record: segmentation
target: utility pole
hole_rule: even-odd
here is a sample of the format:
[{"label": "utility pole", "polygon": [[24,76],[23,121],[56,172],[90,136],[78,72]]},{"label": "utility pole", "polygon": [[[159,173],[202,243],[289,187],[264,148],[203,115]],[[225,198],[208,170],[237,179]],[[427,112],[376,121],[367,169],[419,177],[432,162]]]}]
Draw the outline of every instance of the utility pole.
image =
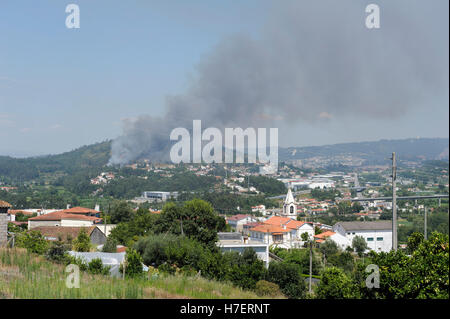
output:
[{"label": "utility pole", "polygon": [[424,239],[427,240],[427,207],[424,207]]},{"label": "utility pole", "polygon": [[392,243],[394,251],[397,251],[397,216],[396,195],[396,172],[397,168],[396,161],[396,155],[394,151],[392,154]]},{"label": "utility pole", "polygon": [[310,247],[309,264],[309,294],[313,293],[312,292],[312,247],[313,241],[311,238],[310,243]]}]

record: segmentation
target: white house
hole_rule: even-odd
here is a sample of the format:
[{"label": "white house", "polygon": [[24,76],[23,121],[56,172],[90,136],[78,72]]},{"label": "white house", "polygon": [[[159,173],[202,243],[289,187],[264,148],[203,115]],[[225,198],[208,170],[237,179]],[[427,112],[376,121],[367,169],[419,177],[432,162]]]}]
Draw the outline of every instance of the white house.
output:
[{"label": "white house", "polygon": [[368,248],[377,252],[389,252],[392,248],[392,221],[364,221],[362,222],[340,222],[336,223],[333,227],[333,232],[338,233],[344,236],[348,239],[351,244],[355,236],[360,236],[364,238],[368,244]]},{"label": "white house", "polygon": [[291,248],[303,246],[304,242],[301,237],[303,233],[307,233],[310,239],[314,234],[314,228],[312,224],[295,220],[288,217],[272,216],[261,224],[254,227],[249,230],[250,238],[255,241],[260,241],[271,245],[275,245],[284,248]]},{"label": "white house", "polygon": [[326,231],[324,232],[314,236],[315,240],[316,243],[320,243],[324,242],[328,239],[331,240],[337,244],[337,246],[344,250],[348,247],[350,246],[351,247],[352,246],[352,242],[346,237],[338,233],[331,231]]},{"label": "white house", "polygon": [[73,227],[82,227],[91,226],[100,222],[101,218],[93,216],[88,216],[80,214],[70,214],[63,211],[59,211],[51,213],[34,217],[28,219],[28,229],[30,230],[36,227],[45,226],[50,226]]},{"label": "white house", "polygon": [[269,265],[269,245],[265,243],[258,241],[254,241],[246,239],[239,233],[218,233],[219,240],[216,245],[221,249],[222,252],[229,251],[235,251],[241,253],[247,248],[253,249],[259,259],[263,261],[267,269]]}]

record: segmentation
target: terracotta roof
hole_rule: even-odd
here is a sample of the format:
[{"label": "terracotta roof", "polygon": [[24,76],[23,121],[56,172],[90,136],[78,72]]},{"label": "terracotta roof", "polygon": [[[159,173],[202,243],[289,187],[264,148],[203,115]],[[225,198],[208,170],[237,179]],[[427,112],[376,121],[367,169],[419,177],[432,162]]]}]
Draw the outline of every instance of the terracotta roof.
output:
[{"label": "terracotta roof", "polygon": [[293,220],[290,218],[277,216],[273,216],[271,217],[265,221],[264,220],[264,224],[272,225],[276,225],[278,226],[286,224],[291,220]]},{"label": "terracotta roof", "polygon": [[282,227],[274,225],[262,224],[250,229],[251,231],[267,233],[283,233],[291,231],[288,229],[283,229]]},{"label": "terracotta roof", "polygon": [[322,240],[335,234],[335,232],[330,231],[326,231],[324,232],[313,236],[316,238],[321,239],[322,239]]},{"label": "terracotta roof", "polygon": [[246,228],[251,227],[253,227],[264,224],[261,222],[250,222],[248,223],[243,225],[243,227],[248,227]]},{"label": "terracotta roof", "polygon": [[34,214],[35,213],[21,210],[10,210],[7,212],[11,215],[15,215],[19,213],[21,213],[26,216],[30,216]]},{"label": "terracotta roof", "polygon": [[56,212],[50,213],[30,218],[29,219],[29,220],[34,221],[52,221],[65,219],[84,220],[89,220],[93,221],[96,220],[100,220],[100,218],[91,216],[78,215],[65,213],[64,211],[58,211]]},{"label": "terracotta roof", "polygon": [[34,231],[34,230],[38,231],[44,236],[48,238],[54,238],[58,239],[58,237],[61,237],[63,241],[66,240],[69,235],[72,239],[75,239],[79,234],[82,229],[85,229],[89,237],[93,231],[96,227],[97,226],[83,227],[72,227],[50,226],[39,226],[41,227],[36,227],[31,230]]},{"label": "terracotta roof", "polygon": [[306,222],[294,220],[292,220],[288,222],[286,226],[289,228],[291,228],[295,229],[299,228],[305,224],[306,224]]},{"label": "terracotta roof", "polygon": [[78,207],[69,208],[69,209],[62,210],[62,212],[73,214],[96,214],[101,213],[98,211],[93,209],[81,207],[78,206]]},{"label": "terracotta roof", "polygon": [[127,248],[126,246],[122,246],[118,245],[116,248],[116,252],[118,253],[122,252],[126,252]]},{"label": "terracotta roof", "polygon": [[11,204],[8,203],[8,202],[0,200],[0,208],[8,208],[12,207]]}]

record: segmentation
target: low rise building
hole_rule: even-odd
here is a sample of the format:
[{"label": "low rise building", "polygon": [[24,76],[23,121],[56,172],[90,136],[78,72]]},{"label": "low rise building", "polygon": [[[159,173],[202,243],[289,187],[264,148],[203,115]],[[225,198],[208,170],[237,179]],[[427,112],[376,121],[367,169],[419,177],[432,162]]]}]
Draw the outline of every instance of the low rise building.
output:
[{"label": "low rise building", "polygon": [[243,236],[239,233],[229,233],[223,232],[218,234],[219,240],[217,244],[222,252],[230,251],[234,251],[239,253],[243,253],[243,251],[247,248],[254,250],[258,258],[264,262],[266,269],[269,265],[269,245],[258,241],[254,241],[247,238]]},{"label": "low rise building", "polygon": [[392,248],[392,221],[363,221],[361,222],[338,222],[333,227],[333,231],[340,234],[348,239],[351,244],[355,236],[361,236],[367,241],[368,248],[377,252],[389,252]]}]

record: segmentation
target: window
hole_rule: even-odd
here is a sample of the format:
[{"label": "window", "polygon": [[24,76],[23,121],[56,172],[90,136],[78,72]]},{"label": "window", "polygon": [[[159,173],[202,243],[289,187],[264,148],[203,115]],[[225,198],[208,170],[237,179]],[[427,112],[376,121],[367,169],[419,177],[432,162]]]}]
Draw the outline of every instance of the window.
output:
[{"label": "window", "polygon": [[290,214],[293,214],[294,212],[294,207],[292,206],[290,206]]},{"label": "window", "polygon": [[355,232],[351,233],[354,235],[355,235]]},{"label": "window", "polygon": [[366,239],[368,240],[366,241],[373,241],[375,239],[371,237],[370,237]]},{"label": "window", "polygon": [[383,241],[383,237],[377,237],[377,241]]}]

